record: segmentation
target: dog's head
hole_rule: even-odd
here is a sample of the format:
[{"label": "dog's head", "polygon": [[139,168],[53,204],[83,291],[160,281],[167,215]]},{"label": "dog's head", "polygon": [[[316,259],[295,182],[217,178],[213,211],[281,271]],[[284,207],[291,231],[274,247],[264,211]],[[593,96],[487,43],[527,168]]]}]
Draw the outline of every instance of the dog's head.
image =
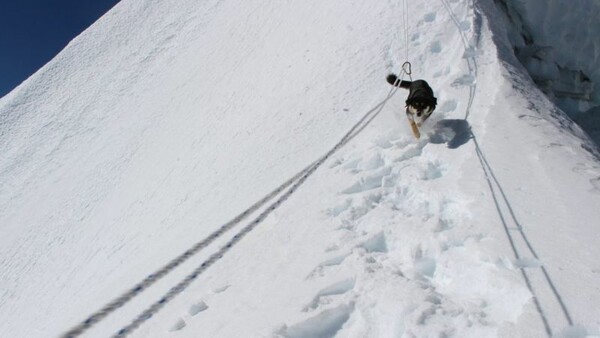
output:
[{"label": "dog's head", "polygon": [[419,100],[415,100],[408,104],[407,106],[408,112],[414,116],[414,117],[425,118],[429,116],[433,111],[436,107],[429,102]]}]

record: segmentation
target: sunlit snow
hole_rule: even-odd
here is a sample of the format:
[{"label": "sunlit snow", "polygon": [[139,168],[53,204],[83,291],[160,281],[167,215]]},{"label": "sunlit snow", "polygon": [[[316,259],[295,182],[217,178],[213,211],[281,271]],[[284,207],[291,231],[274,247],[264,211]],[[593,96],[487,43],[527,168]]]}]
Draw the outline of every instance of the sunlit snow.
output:
[{"label": "sunlit snow", "polygon": [[[198,0],[162,1],[124,0],[73,41],[59,55],[0,102],[0,337],[59,337],[278,188],[271,199],[161,279],[82,334],[86,337],[114,336],[205,261],[213,262],[129,335],[136,337],[600,337],[600,161],[591,139],[538,89],[514,55],[504,15],[492,0],[456,1],[282,1]],[[384,79],[389,72],[399,73],[408,53],[413,79],[426,79],[435,91],[439,105],[416,141],[404,116],[405,91],[399,90],[387,100],[391,88]],[[379,114],[350,138],[343,138],[365,115]],[[235,235],[254,220],[259,220],[238,242]]]}]

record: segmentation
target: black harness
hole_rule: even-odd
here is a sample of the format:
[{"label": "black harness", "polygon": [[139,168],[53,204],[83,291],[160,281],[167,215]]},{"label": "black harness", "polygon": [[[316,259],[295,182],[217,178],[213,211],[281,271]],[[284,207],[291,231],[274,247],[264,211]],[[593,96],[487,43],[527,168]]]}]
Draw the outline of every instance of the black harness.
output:
[{"label": "black harness", "polygon": [[386,79],[389,84],[399,87],[404,88],[409,90],[409,94],[406,101],[405,100],[407,106],[417,102],[420,102],[435,108],[437,104],[437,99],[433,96],[433,91],[426,81],[422,80],[410,81],[400,81],[395,74],[389,74]]},{"label": "black harness", "polygon": [[405,102],[407,106],[412,104],[418,102],[424,103],[435,108],[437,104],[437,99],[433,96],[433,91],[426,81],[422,80],[411,81],[413,82],[406,81],[402,81],[401,87],[409,89],[409,94]]}]

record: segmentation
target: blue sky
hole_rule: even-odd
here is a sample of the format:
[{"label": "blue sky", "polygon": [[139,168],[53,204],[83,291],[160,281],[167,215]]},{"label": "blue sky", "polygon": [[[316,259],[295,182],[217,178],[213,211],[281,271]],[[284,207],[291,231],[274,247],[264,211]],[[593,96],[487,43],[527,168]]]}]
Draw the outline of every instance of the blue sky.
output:
[{"label": "blue sky", "polygon": [[50,60],[65,47],[68,42],[88,27],[107,11],[115,5],[120,0],[0,0],[0,98],[6,94]]}]

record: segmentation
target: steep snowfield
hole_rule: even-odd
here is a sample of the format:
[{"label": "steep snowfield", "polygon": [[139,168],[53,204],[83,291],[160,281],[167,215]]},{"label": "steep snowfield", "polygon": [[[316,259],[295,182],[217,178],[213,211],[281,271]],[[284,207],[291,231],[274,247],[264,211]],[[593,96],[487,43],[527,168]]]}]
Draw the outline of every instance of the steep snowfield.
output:
[{"label": "steep snowfield", "polygon": [[[408,1],[410,58],[414,77],[429,80],[440,103],[421,140],[414,140],[402,113],[406,92],[399,91],[386,101],[390,89],[384,79],[388,71],[398,72],[405,56],[402,2],[317,1],[258,3],[247,1],[123,1],[70,44],[61,54],[0,102],[0,337],[45,337],[61,335],[216,230],[328,152],[368,112],[380,113],[370,124],[317,168],[292,194],[279,193],[286,200],[181,292],[131,334],[140,337],[537,337],[600,337],[600,164],[584,134],[539,92],[512,55],[507,36],[492,1]],[[238,226],[83,334],[103,338],[119,331],[209,257],[266,208],[267,202]]]}]

